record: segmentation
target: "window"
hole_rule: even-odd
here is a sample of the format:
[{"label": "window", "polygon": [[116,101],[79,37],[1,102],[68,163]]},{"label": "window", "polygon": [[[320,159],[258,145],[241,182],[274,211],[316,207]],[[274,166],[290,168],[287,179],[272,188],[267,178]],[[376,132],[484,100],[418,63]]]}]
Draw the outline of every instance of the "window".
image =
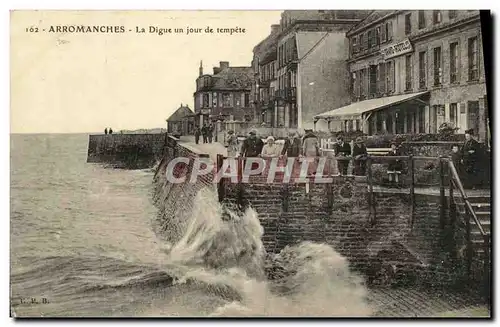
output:
[{"label": "window", "polygon": [[238,93],[236,93],[235,96],[235,106],[240,107],[241,105],[241,95]]},{"label": "window", "polygon": [[377,93],[377,69],[377,65],[370,65],[369,68],[369,93],[370,97],[374,97]]},{"label": "window", "polygon": [[353,72],[351,75],[351,93],[355,96],[357,96],[356,87],[356,72]]},{"label": "window", "polygon": [[207,77],[204,77],[203,81],[204,83],[204,87],[209,87],[210,85],[210,77],[206,76]]},{"label": "window", "polygon": [[385,63],[386,67],[385,68],[386,88],[386,92],[389,93],[390,93],[394,92],[395,88],[394,69],[394,65],[392,61],[390,61]]},{"label": "window", "polygon": [[375,44],[375,37],[374,30],[370,30],[369,32],[368,30],[368,49],[372,48]]},{"label": "window", "polygon": [[457,16],[457,10],[450,10],[449,9],[448,14],[450,20],[456,18]]},{"label": "window", "polygon": [[217,107],[217,102],[218,104],[217,97],[218,95],[215,91],[212,95],[212,105],[213,107]]},{"label": "window", "polygon": [[381,30],[380,26],[375,29],[375,45],[380,45]]},{"label": "window", "polygon": [[405,15],[405,35],[407,35],[411,34],[411,13],[409,13]]},{"label": "window", "polygon": [[392,21],[388,21],[386,24],[386,31],[387,37],[387,41],[392,41],[393,35],[393,30]]},{"label": "window", "polygon": [[388,24],[383,24],[381,30],[381,43],[383,43],[387,42],[387,28]]},{"label": "window", "polygon": [[452,123],[454,127],[458,127],[458,108],[457,103],[451,103],[450,106],[450,120],[449,118],[450,123]]},{"label": "window", "polygon": [[381,63],[378,68],[379,68],[379,90],[378,90],[381,95],[386,93],[386,65],[385,63]]},{"label": "window", "polygon": [[230,93],[223,93],[222,96],[223,107],[229,108],[227,107],[232,107],[232,102],[231,104],[232,97]]},{"label": "window", "polygon": [[209,95],[208,93],[204,93],[203,95],[203,99],[202,106],[203,108],[207,108],[210,107],[209,99]]},{"label": "window", "polygon": [[425,15],[425,11],[421,10],[419,10],[418,13],[418,25],[419,29],[422,29],[426,27]]},{"label": "window", "polygon": [[245,93],[244,96],[244,107],[249,107],[250,101],[250,95],[249,93]]},{"label": "window", "polygon": [[368,37],[366,33],[364,33],[363,35],[362,33],[363,39],[363,50],[369,49],[368,48]]},{"label": "window", "polygon": [[437,10],[433,10],[433,23],[436,24],[441,23],[442,20],[441,11]]},{"label": "window", "polygon": [[459,43],[455,42],[450,44],[450,83],[454,83],[458,82],[458,76],[457,72],[458,64],[458,44]]},{"label": "window", "polygon": [[405,91],[408,91],[412,89],[412,65],[411,60],[412,62],[412,57],[411,55],[407,55],[405,58],[405,70],[406,74],[405,87]]},{"label": "window", "polygon": [[434,86],[438,86],[442,84],[442,76],[441,57],[441,47],[436,47],[438,48],[434,48]]},{"label": "window", "polygon": [[478,68],[478,44],[477,37],[472,37],[474,38],[469,38],[468,43],[468,76],[470,81],[478,80],[479,79]]},{"label": "window", "polygon": [[363,99],[366,97],[366,82],[367,76],[366,71],[367,70],[363,69],[359,71],[359,75],[360,91],[360,98]]},{"label": "window", "polygon": [[419,88],[425,88],[426,86],[426,52],[424,51],[419,53]]},{"label": "window", "polygon": [[357,37],[355,35],[352,39],[352,49],[353,53],[357,53],[358,51]]}]

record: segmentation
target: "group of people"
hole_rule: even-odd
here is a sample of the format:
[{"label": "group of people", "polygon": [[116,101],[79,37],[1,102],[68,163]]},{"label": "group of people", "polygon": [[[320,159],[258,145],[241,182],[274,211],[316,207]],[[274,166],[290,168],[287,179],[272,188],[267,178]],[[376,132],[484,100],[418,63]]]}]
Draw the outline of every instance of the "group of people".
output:
[{"label": "group of people", "polygon": [[209,125],[205,124],[202,128],[196,127],[194,135],[195,135],[195,140],[196,144],[199,144],[200,138],[201,135],[202,137],[203,143],[212,143],[213,139],[214,126],[211,124]]},{"label": "group of people", "polygon": [[105,135],[109,134],[113,134],[113,131],[111,127],[109,129],[107,128],[106,127],[104,131]]},{"label": "group of people", "polygon": [[[273,136],[268,136],[265,142],[257,135],[257,131],[252,129],[243,143],[240,151],[238,139],[233,131],[229,131],[226,140],[228,157],[236,157],[240,155],[244,157],[260,157],[264,158],[287,157],[302,157],[311,162],[321,155],[319,139],[310,128],[305,131],[305,135],[301,138],[297,132],[290,132],[284,143],[283,147],[279,146]],[[365,176],[367,172],[368,151],[363,139],[359,136],[354,142],[353,148],[340,134],[337,138],[333,153],[336,158],[339,175],[348,175],[349,161],[353,161],[352,174],[356,176]],[[478,181],[478,164],[480,160],[480,145],[473,137],[473,130],[467,130],[465,134],[466,139],[462,147],[454,146],[452,158],[465,186],[474,188]],[[388,163],[387,170],[389,182],[398,184],[404,169],[403,160],[396,158]],[[386,156],[402,157],[400,148],[397,143],[393,142]]]}]

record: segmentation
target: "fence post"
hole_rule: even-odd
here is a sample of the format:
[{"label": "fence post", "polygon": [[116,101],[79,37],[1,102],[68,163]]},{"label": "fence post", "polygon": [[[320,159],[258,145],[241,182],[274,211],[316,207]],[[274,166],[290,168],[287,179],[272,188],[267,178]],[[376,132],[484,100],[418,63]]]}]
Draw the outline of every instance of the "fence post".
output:
[{"label": "fence post", "polygon": [[367,164],[367,176],[369,192],[368,200],[370,217],[371,221],[370,222],[372,226],[375,224],[376,218],[376,213],[373,195],[373,186],[372,165],[372,160],[370,156],[368,156],[366,164]]},{"label": "fence post", "polygon": [[411,229],[412,231],[415,218],[415,183],[414,164],[414,160],[413,155],[409,155],[409,168],[411,181],[410,182],[410,190],[411,210],[411,214],[410,231]]},{"label": "fence post", "polygon": [[238,173],[237,171],[238,177],[238,198],[237,196],[238,207],[241,209],[243,209],[244,205],[243,200],[243,192],[244,192],[242,180],[243,170],[243,165],[244,159],[243,157],[239,157],[237,158],[238,162]]},{"label": "fence post", "polygon": [[448,172],[449,194],[449,200],[448,204],[449,216],[449,228],[450,240],[453,242],[450,246],[452,253],[453,260],[457,258],[457,251],[455,239],[456,225],[457,218],[456,205],[454,197],[453,182],[453,177],[449,165],[448,167]]},{"label": "fence post", "polygon": [[444,230],[445,226],[445,208],[446,204],[445,189],[445,184],[444,165],[444,161],[442,157],[440,155],[439,160],[440,182],[440,224],[441,230]]}]

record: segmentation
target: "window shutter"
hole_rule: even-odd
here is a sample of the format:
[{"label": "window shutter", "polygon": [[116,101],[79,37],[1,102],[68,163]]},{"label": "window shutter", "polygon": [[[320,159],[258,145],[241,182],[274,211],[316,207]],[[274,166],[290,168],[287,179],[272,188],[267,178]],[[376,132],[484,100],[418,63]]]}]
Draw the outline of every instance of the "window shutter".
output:
[{"label": "window shutter", "polygon": [[385,41],[387,40],[386,29],[387,25],[382,25],[381,32],[381,43],[387,42]]}]

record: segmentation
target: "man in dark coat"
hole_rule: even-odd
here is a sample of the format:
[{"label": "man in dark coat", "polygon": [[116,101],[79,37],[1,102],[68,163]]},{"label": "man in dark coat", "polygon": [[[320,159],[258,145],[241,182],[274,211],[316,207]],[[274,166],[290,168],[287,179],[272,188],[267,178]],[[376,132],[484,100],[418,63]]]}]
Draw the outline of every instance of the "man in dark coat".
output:
[{"label": "man in dark coat", "polygon": [[198,144],[199,144],[199,140],[200,138],[201,132],[199,127],[196,127],[195,130],[194,134],[195,138],[195,143]]},{"label": "man in dark coat", "polygon": [[213,138],[214,126],[211,124],[210,124],[207,130],[208,132],[207,131],[208,141],[210,143],[212,143]]},{"label": "man in dark coat", "polygon": [[478,180],[478,169],[477,165],[480,154],[480,146],[478,142],[473,138],[473,129],[465,130],[465,137],[466,139],[463,145],[461,150],[462,160],[464,171],[464,175],[465,179],[463,185],[467,188],[475,188],[477,184]]},{"label": "man in dark coat", "polygon": [[106,127],[104,131],[105,133],[106,136],[108,134],[108,130]]},{"label": "man in dark coat", "polygon": [[355,144],[352,151],[352,155],[354,158],[354,162],[353,175],[360,176],[365,176],[366,172],[366,161],[368,157],[367,149],[361,137],[358,137],[355,142]]},{"label": "man in dark coat", "polygon": [[208,127],[205,125],[204,125],[201,130],[201,131],[203,138],[203,143],[208,143]]},{"label": "man in dark coat", "polygon": [[349,158],[348,158],[351,154],[351,148],[349,144],[344,142],[344,140],[342,136],[338,136],[337,138],[337,142],[335,145],[335,155],[337,158],[337,164],[338,170],[340,175],[347,175],[349,163]]},{"label": "man in dark coat", "polygon": [[288,137],[285,141],[281,154],[281,155],[285,155],[288,157],[299,157],[301,150],[301,141],[298,136],[296,132],[290,132]]},{"label": "man in dark coat", "polygon": [[251,130],[248,137],[244,140],[242,147],[241,154],[244,157],[257,157],[261,154],[264,144],[262,140],[258,137],[257,138],[257,134],[256,130]]}]

